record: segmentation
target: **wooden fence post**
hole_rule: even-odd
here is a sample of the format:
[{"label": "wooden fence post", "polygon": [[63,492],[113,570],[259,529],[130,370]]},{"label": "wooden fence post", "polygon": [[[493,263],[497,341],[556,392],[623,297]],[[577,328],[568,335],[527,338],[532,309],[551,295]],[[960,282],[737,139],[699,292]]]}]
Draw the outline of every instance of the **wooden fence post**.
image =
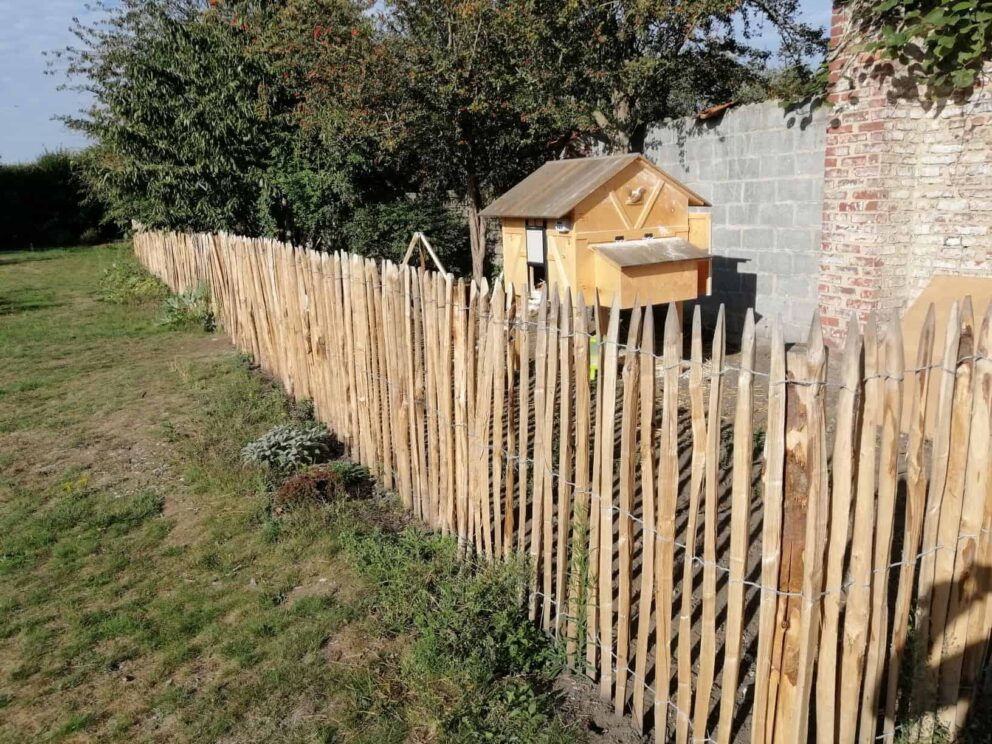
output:
[{"label": "wooden fence post", "polygon": [[915,711],[920,714],[921,734],[927,738],[932,736],[938,724],[953,723],[953,710],[938,715],[941,693],[941,676],[955,562],[960,532],[965,482],[965,471],[970,438],[974,338],[973,315],[970,298],[965,298],[956,313],[952,311],[952,320],[957,320],[958,326],[955,333],[948,332],[949,345],[945,348],[946,371],[941,392],[941,415],[935,445],[935,485],[939,485],[939,505],[930,505],[934,509],[931,536],[934,541],[931,559],[925,561],[921,569],[920,602],[926,609],[920,608],[919,625],[925,648],[925,654],[916,685]]},{"label": "wooden fence post", "polygon": [[782,503],[785,438],[786,384],[786,364],[784,344],[780,320],[774,319],[772,327],[768,392],[768,423],[766,431],[763,472],[763,504],[761,586],[758,627],[758,650],[756,662],[755,691],[752,719],[752,743],[763,744],[773,738],[774,717],[770,713],[770,708],[774,705],[777,691],[777,675],[773,673],[772,660],[775,649],[776,616],[779,597],[777,591],[782,555]]},{"label": "wooden fence post", "polygon": [[816,731],[818,744],[832,744],[836,740],[837,722],[838,659],[842,594],[841,589],[844,579],[844,561],[847,551],[853,498],[854,458],[858,425],[858,406],[862,381],[861,356],[861,336],[856,316],[852,313],[847,328],[841,376],[841,389],[838,396],[832,465],[831,513],[828,531],[823,626],[819,653],[816,698],[817,704]]},{"label": "wooden fence post", "polygon": [[542,602],[542,628],[550,630],[553,598],[553,573],[554,467],[554,449],[555,421],[558,410],[556,404],[556,392],[559,380],[558,353],[560,329],[559,316],[563,308],[558,291],[554,288],[548,321],[546,354],[547,358],[544,419],[542,429],[542,452],[543,472],[541,476],[541,519],[539,525],[535,519],[535,530],[540,529],[541,540],[539,561],[543,569],[541,586]]},{"label": "wooden fence post", "polygon": [[468,473],[469,444],[468,433],[469,420],[468,409],[468,360],[467,351],[468,345],[469,307],[466,301],[465,286],[463,280],[458,280],[454,290],[453,325],[453,355],[455,464],[454,520],[460,551],[466,551],[469,537],[468,513],[465,502],[469,486]]},{"label": "wooden fence post", "polygon": [[658,516],[659,534],[655,544],[656,552],[656,642],[655,646],[656,662],[654,711],[656,744],[668,741],[668,722],[671,680],[672,601],[674,589],[674,552],[676,512],[680,474],[678,451],[679,398],[682,357],[682,337],[681,314],[676,304],[670,304],[667,310],[664,334],[664,384],[658,478]]},{"label": "wooden fence post", "polygon": [[584,662],[582,651],[585,639],[578,637],[579,629],[584,623],[580,622],[580,613],[585,616],[590,605],[589,586],[590,557],[589,550],[589,526],[592,518],[590,492],[590,473],[589,469],[591,420],[590,364],[589,359],[590,344],[588,314],[582,291],[577,293],[577,304],[573,327],[573,352],[575,375],[574,429],[575,433],[575,474],[574,521],[571,556],[572,567],[569,592],[566,654],[571,663],[578,667]]},{"label": "wooden fence post", "polygon": [[588,565],[588,591],[590,599],[586,609],[586,669],[588,674],[595,676],[599,651],[598,635],[599,611],[598,604],[601,506],[603,499],[600,489],[600,476],[601,466],[600,449],[603,434],[602,430],[604,347],[602,334],[606,331],[600,321],[602,315],[600,299],[597,293],[592,313],[594,332],[595,351],[590,353],[590,361],[596,369],[596,385],[594,397],[592,467],[587,559]]},{"label": "wooden fence post", "polygon": [[717,503],[719,495],[719,477],[722,430],[722,411],[723,367],[725,351],[725,309],[721,303],[718,313],[711,352],[710,367],[710,390],[706,436],[706,453],[704,463],[704,477],[705,489],[703,531],[704,536],[702,597],[702,631],[700,640],[693,727],[693,738],[708,736],[707,728],[715,671],[716,651],[715,634],[706,630],[716,627],[716,577]]},{"label": "wooden fence post", "polygon": [[747,573],[747,559],[750,536],[751,489],[753,450],[753,373],[755,361],[755,332],[753,311],[749,309],[746,315],[741,344],[741,353],[734,427],[731,505],[731,536],[728,585],[728,605],[724,662],[717,742],[721,744],[730,744],[738,684],[744,623],[744,583]]},{"label": "wooden fence post", "polygon": [[959,545],[962,571],[956,586],[958,607],[968,608],[959,617],[968,619],[956,621],[954,633],[964,637],[960,688],[965,694],[958,694],[954,727],[959,730],[965,723],[975,686],[980,676],[992,630],[992,618],[988,613],[992,598],[992,458],[988,455],[992,447],[992,313],[991,303],[984,317],[977,344],[973,411],[965,499],[968,509],[967,523],[962,524],[962,539]]},{"label": "wooden fence post", "polygon": [[892,538],[898,477],[897,477],[904,363],[904,353],[900,327],[894,316],[887,325],[883,341],[884,363],[878,364],[884,381],[882,385],[882,423],[879,447],[879,471],[876,510],[876,528],[873,549],[873,567],[871,581],[871,615],[861,708],[862,721],[859,738],[862,744],[869,744],[875,739],[877,728],[877,705],[887,651],[886,641],[888,629],[888,578],[890,570]]},{"label": "wooden fence post", "polygon": [[618,524],[617,556],[618,560],[616,635],[616,682],[614,705],[617,715],[623,714],[626,700],[626,688],[629,671],[630,622],[632,561],[634,490],[636,486],[635,478],[636,434],[639,400],[639,377],[640,363],[636,352],[640,333],[641,307],[636,307],[632,312],[624,358],[622,377],[623,384],[621,418],[618,506],[617,520]]},{"label": "wooden fence post", "polygon": [[512,288],[508,293],[501,282],[497,283],[498,299],[494,298],[490,311],[494,334],[492,363],[493,361],[493,373],[492,456],[492,481],[491,500],[493,511],[493,552],[496,557],[504,556],[503,533],[503,479],[505,467],[504,462],[504,423],[506,419],[505,389],[506,385],[506,349],[508,345],[509,333],[507,325],[507,318],[512,316]]},{"label": "wooden fence post", "polygon": [[519,378],[518,387],[518,433],[516,445],[518,473],[518,494],[517,498],[518,514],[516,527],[518,534],[517,549],[521,554],[526,552],[526,535],[528,504],[528,458],[530,434],[530,341],[532,337],[527,300],[523,298],[520,305],[521,319],[516,336]]},{"label": "wooden fence post", "polygon": [[975,338],[973,312],[970,297],[966,297],[961,307],[961,328],[951,410],[950,446],[945,484],[938,527],[938,550],[935,555],[934,580],[931,595],[930,620],[930,634],[926,664],[928,677],[936,684],[936,695],[932,702],[936,710],[936,720],[951,737],[955,735],[956,707],[962,648],[958,648],[958,640],[953,635],[953,596],[956,583],[960,578],[959,553],[965,507],[964,500],[972,414]]},{"label": "wooden fence post", "polygon": [[681,604],[678,629],[677,663],[676,744],[685,744],[688,739],[692,713],[692,664],[691,647],[692,605],[694,585],[696,538],[700,497],[703,484],[706,453],[706,431],[704,410],[701,314],[698,304],[694,309],[692,325],[690,370],[688,387],[689,391],[692,433],[692,452],[687,523],[684,546]]},{"label": "wooden fence post", "polygon": [[558,464],[557,469],[558,487],[556,513],[557,528],[552,541],[555,554],[554,607],[554,634],[561,639],[562,625],[565,619],[567,603],[569,552],[572,504],[572,456],[574,437],[572,426],[573,410],[573,325],[574,317],[570,290],[566,289],[560,313],[558,346],[560,383],[559,408]]},{"label": "wooden fence post", "polygon": [[645,693],[648,654],[651,636],[650,628],[654,593],[656,546],[658,534],[654,470],[654,429],[656,376],[654,352],[654,318],[652,305],[646,305],[645,310],[642,337],[639,353],[640,401],[639,442],[641,498],[642,508],[641,551],[642,558],[634,671],[632,682],[632,706],[635,726],[643,733],[644,723]]},{"label": "wooden fence post", "polygon": [[[917,595],[918,610],[916,628],[922,643],[926,644],[929,637],[930,627],[930,600],[935,577],[935,564],[942,499],[946,477],[951,444],[951,414],[955,385],[955,371],[961,331],[961,313],[959,304],[954,302],[949,313],[946,326],[944,347],[938,372],[937,419],[934,428],[931,460],[932,464],[924,517]],[[934,693],[935,685],[931,683],[932,676],[922,669],[917,669],[910,709],[917,716],[929,709]]]},{"label": "wooden fence post", "polygon": [[[870,595],[877,463],[877,429],[878,411],[881,405],[881,385],[878,376],[880,370],[878,356],[877,322],[873,313],[869,318],[864,335],[864,352],[865,394],[859,435],[855,444],[859,453],[849,573],[849,583],[844,619],[838,707],[841,713],[838,723],[839,742],[854,742],[857,735],[864,668],[870,621]],[[845,716],[844,711],[855,711]]]},{"label": "wooden fence post", "polygon": [[806,352],[791,352],[787,357],[784,493],[783,544],[779,589],[789,594],[780,598],[779,610],[782,621],[776,632],[776,651],[772,667],[778,670],[778,689],[774,706],[773,730],[775,742],[803,742],[807,737],[809,701],[812,690],[812,671],[818,639],[822,582],[822,560],[827,517],[825,424],[823,410],[823,384],[826,378],[826,354],[818,317],[814,317]]},{"label": "wooden fence post", "polygon": [[611,699],[614,661],[613,644],[614,619],[613,614],[613,593],[614,519],[613,492],[616,415],[616,403],[619,323],[620,310],[619,297],[615,295],[610,313],[602,367],[599,372],[603,377],[598,410],[600,417],[600,451],[597,456],[600,462],[598,491],[600,499],[600,536],[598,580],[599,584],[599,621],[598,626],[601,650],[600,663],[600,697],[607,702]]},{"label": "wooden fence post", "polygon": [[915,383],[912,389],[912,404],[908,423],[909,433],[906,458],[907,468],[907,488],[903,529],[904,538],[893,623],[892,640],[890,647],[886,699],[884,712],[883,741],[890,744],[895,740],[895,720],[901,663],[907,640],[917,557],[922,532],[927,482],[924,458],[925,438],[935,331],[935,312],[931,304],[922,328],[917,354]]}]

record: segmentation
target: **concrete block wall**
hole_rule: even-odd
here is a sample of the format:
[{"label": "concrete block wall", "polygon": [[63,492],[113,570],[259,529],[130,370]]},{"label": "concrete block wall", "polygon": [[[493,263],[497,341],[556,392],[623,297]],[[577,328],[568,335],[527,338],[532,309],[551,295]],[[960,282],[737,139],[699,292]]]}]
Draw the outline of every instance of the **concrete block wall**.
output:
[{"label": "concrete block wall", "polygon": [[863,44],[845,6],[834,4],[832,35],[831,83],[826,152],[823,253],[819,290],[824,326],[832,340],[839,342],[852,311],[863,322],[871,311],[899,311],[915,299],[934,274],[992,276],[992,87],[978,87],[967,100],[931,100],[909,74],[863,53]]},{"label": "concrete block wall", "polygon": [[729,109],[719,118],[703,121],[692,118],[673,121],[654,128],[648,135],[645,154],[660,167],[712,202],[713,294],[701,302],[706,315],[711,320],[719,303],[725,303],[730,333],[738,333],[748,307],[755,307],[759,333],[768,333],[772,317],[781,317],[788,342],[805,339],[817,302],[822,216],[826,109],[806,106],[789,112],[773,101]]}]

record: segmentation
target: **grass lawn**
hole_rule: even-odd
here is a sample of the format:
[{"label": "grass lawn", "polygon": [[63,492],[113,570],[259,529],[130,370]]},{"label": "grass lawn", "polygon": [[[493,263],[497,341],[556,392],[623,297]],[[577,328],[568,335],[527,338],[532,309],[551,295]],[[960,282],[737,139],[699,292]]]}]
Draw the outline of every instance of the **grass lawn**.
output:
[{"label": "grass lawn", "polygon": [[240,464],[240,448],[274,426],[306,417],[216,334],[164,326],[160,295],[119,305],[101,300],[101,278],[111,264],[131,261],[126,245],[93,249],[0,254],[0,741],[340,741],[344,742],[459,741],[573,741],[604,736],[611,741],[633,741],[620,722],[601,717],[587,726],[591,705],[581,684],[562,685],[558,651],[526,621],[515,601],[521,566],[467,566],[456,560],[453,543],[410,526],[388,497],[369,497],[367,486],[334,503],[305,505],[279,512],[271,506],[272,474]]}]

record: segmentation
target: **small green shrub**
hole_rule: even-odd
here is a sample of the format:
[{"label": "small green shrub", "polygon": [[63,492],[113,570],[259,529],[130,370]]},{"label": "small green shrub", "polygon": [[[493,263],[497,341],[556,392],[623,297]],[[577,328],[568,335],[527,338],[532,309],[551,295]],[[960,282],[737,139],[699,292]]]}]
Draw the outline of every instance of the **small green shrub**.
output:
[{"label": "small green shrub", "polygon": [[338,473],[349,493],[353,495],[367,495],[374,485],[369,471],[363,466],[353,461],[345,459],[340,459],[328,464],[331,469]]},{"label": "small green shrub", "polygon": [[318,424],[308,424],[294,425],[283,424],[274,427],[261,437],[245,446],[241,451],[242,458],[245,463],[265,466],[280,474],[288,474],[302,467],[318,464],[327,460],[331,451],[331,436],[323,426]]},{"label": "small green shrub", "polygon": [[375,532],[359,537],[346,537],[344,541],[353,566],[377,587],[373,607],[384,627],[395,633],[414,628],[416,638],[408,660],[411,670],[430,675],[462,676],[475,683],[485,683],[500,676],[526,674],[550,678],[560,670],[562,661],[558,650],[529,618],[522,599],[527,580],[526,564],[518,559],[506,563],[474,562],[459,556],[454,539],[430,534],[409,526],[398,533]]},{"label": "small green shrub", "polygon": [[213,332],[216,327],[215,317],[211,308],[209,293],[205,287],[201,286],[193,290],[165,298],[162,324],[168,327],[177,329],[194,328],[201,328],[207,332]]},{"label": "small green shrub", "polygon": [[[384,702],[404,701],[401,719],[437,732],[441,741],[454,742],[562,743],[580,741],[579,732],[569,728],[556,713],[550,682],[562,667],[563,658],[559,647],[529,620],[524,598],[529,574],[525,560],[491,563],[460,556],[456,541],[449,536],[433,535],[413,526],[388,532],[367,522],[340,536],[349,563],[373,587],[368,600],[369,618],[379,632],[407,639],[398,660],[389,659],[388,670],[374,675],[371,686],[355,690],[355,712],[365,712]],[[380,707],[377,717],[387,715]]]},{"label": "small green shrub", "polygon": [[100,299],[109,303],[125,305],[136,305],[151,301],[158,301],[168,296],[169,292],[166,286],[130,257],[114,262],[105,270],[100,283]]},{"label": "small green shrub", "polygon": [[[899,721],[896,735],[894,739],[894,744],[909,744],[925,740],[931,744],[949,744],[953,741],[969,744],[971,740],[967,737],[966,733],[958,739],[953,738],[944,724],[937,720],[935,716],[915,716],[906,720]],[[927,736],[921,736],[921,731],[928,731]],[[975,741],[987,741],[985,738]]]},{"label": "small green shrub", "polygon": [[532,684],[520,679],[507,679],[488,687],[483,696],[468,701],[449,718],[447,741],[468,744],[479,742],[499,742],[503,744],[545,744],[575,742],[574,733],[567,730],[556,718],[552,694],[537,690]]}]

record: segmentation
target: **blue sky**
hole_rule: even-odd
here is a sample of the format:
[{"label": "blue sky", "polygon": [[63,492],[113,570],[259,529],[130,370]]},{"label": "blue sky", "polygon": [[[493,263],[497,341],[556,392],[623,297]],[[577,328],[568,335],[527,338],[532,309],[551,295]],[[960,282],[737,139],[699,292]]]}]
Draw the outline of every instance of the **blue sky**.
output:
[{"label": "blue sky", "polygon": [[73,17],[92,17],[92,12],[85,9],[83,0],[0,0],[0,162],[7,163],[30,160],[46,151],[78,147],[85,144],[79,135],[66,129],[61,123],[51,119],[55,115],[75,112],[85,104],[85,99],[76,93],[57,90],[65,78],[46,75],[46,60],[42,52],[65,47],[75,41],[69,30]]},{"label": "blue sky", "polygon": [[[77,148],[86,144],[79,134],[70,131],[52,117],[75,113],[87,103],[85,97],[76,92],[57,89],[65,82],[63,77],[46,75],[46,60],[42,52],[63,48],[75,41],[69,30],[74,16],[84,20],[96,17],[96,12],[87,8],[85,0],[0,0],[0,163],[26,162],[40,154],[62,148]],[[830,0],[800,0],[804,18],[809,22],[825,27],[829,26]]]}]

